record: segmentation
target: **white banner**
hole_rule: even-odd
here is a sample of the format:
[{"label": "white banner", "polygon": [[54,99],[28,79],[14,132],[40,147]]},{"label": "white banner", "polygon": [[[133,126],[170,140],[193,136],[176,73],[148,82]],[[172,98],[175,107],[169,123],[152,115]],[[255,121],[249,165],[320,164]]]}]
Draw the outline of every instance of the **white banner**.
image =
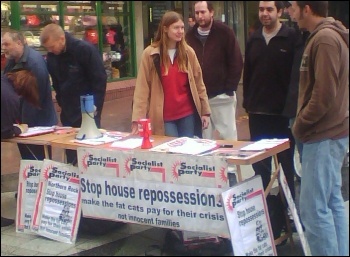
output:
[{"label": "white banner", "polygon": [[103,149],[78,148],[78,166],[81,174],[85,174],[98,175],[104,177],[111,177],[126,178],[138,180],[163,182],[187,185],[193,185],[223,188],[229,188],[227,174],[228,166],[224,158],[217,156],[194,156],[164,153],[127,151],[115,151]]},{"label": "white banner", "polygon": [[213,188],[208,188],[196,186],[189,186],[159,182],[145,181],[115,178],[98,176],[94,175],[82,174],[80,179],[82,196],[82,210],[85,217],[89,217],[141,224],[173,229],[184,230],[198,232],[203,232],[224,237],[229,237],[229,234],[220,198],[223,189]]}]

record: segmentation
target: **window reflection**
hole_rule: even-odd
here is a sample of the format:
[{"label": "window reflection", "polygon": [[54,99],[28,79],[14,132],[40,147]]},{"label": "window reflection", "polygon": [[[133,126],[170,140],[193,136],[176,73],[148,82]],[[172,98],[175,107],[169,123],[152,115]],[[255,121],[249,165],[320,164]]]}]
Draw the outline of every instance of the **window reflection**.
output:
[{"label": "window reflection", "polygon": [[104,59],[107,74],[110,79],[114,79],[131,76],[130,67],[130,52],[129,37],[130,33],[129,28],[129,6],[123,1],[101,1],[101,11],[102,15],[101,19],[103,30],[102,29],[103,40],[103,61]]}]

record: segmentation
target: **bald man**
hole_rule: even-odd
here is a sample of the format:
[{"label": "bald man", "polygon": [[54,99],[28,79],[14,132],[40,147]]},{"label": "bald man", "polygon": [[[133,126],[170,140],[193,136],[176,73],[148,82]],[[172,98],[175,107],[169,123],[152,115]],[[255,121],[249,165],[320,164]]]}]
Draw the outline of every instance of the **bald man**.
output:
[{"label": "bald man", "polygon": [[[61,108],[61,121],[63,126],[80,127],[82,122],[81,108],[80,103],[80,96],[89,94],[94,96],[94,104],[97,108],[95,118],[96,125],[100,128],[100,122],[106,89],[107,77],[103,62],[102,57],[97,48],[89,42],[75,38],[70,34],[66,32],[57,24],[49,24],[43,28],[40,37],[41,45],[45,47],[48,51],[47,58],[47,66],[52,79],[52,85],[56,93],[56,99],[58,104]],[[67,150],[67,159],[68,163],[76,164],[76,152]]]}]

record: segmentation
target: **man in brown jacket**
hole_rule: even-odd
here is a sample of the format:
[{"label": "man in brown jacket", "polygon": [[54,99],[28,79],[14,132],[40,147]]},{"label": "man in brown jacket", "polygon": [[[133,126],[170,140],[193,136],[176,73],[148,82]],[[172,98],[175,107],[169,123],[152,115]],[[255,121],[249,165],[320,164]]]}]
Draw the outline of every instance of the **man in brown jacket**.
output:
[{"label": "man in brown jacket", "polygon": [[305,28],[311,33],[306,43],[300,69],[298,108],[296,119],[293,129],[293,135],[303,143],[301,188],[300,197],[300,208],[301,218],[305,227],[305,231],[312,255],[324,256],[328,255],[337,256],[349,256],[349,226],[341,191],[342,180],[341,175],[341,167],[349,142],[349,32],[339,21],[335,21],[332,17],[327,17],[328,1],[293,1],[294,17],[301,29]]}]

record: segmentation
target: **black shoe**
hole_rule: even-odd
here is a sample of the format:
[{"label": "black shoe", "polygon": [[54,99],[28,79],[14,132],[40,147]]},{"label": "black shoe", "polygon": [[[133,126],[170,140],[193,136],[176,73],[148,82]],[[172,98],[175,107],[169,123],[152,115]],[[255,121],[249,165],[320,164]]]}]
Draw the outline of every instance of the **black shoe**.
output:
[{"label": "black shoe", "polygon": [[15,199],[17,199],[18,195],[17,191],[15,194]]},{"label": "black shoe", "polygon": [[5,218],[3,217],[1,217],[1,227],[4,227],[12,225],[14,222],[14,220]]},{"label": "black shoe", "polygon": [[[297,233],[297,230],[294,220],[290,220],[289,222],[290,222],[291,229],[293,233]],[[305,228],[301,222],[302,230],[305,231]]]}]

